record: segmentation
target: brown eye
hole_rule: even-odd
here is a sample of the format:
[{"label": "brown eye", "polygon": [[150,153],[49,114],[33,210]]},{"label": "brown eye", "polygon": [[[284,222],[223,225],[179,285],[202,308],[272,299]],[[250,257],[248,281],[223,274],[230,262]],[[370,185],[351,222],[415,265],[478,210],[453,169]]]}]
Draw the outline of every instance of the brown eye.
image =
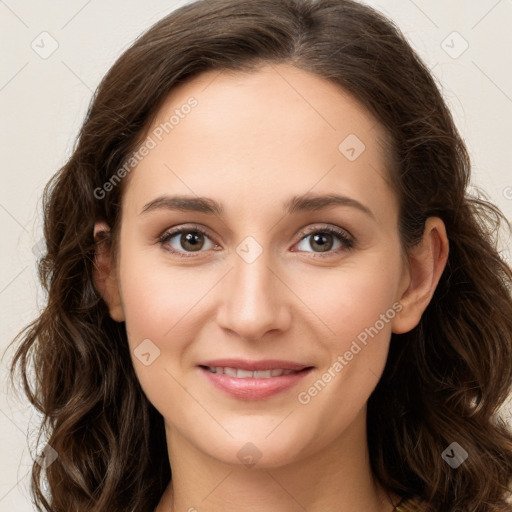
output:
[{"label": "brown eye", "polygon": [[180,245],[186,250],[195,251],[201,250],[200,249],[204,243],[204,237],[201,233],[195,232],[191,232],[187,233],[182,233],[179,241]]},{"label": "brown eye", "polygon": [[179,256],[187,257],[187,253],[198,252],[205,252],[200,249],[208,249],[214,247],[214,244],[203,230],[196,228],[182,228],[166,233],[159,239],[160,244],[168,251]]},{"label": "brown eye", "polygon": [[310,240],[310,244],[311,248],[319,247],[319,252],[325,252],[331,250],[334,244],[333,235],[329,234],[314,234]]},{"label": "brown eye", "polygon": [[307,233],[300,233],[305,235],[298,244],[299,249],[306,252],[321,253],[335,253],[352,248],[354,243],[352,239],[343,231],[332,227],[327,227],[320,229],[316,229]]}]

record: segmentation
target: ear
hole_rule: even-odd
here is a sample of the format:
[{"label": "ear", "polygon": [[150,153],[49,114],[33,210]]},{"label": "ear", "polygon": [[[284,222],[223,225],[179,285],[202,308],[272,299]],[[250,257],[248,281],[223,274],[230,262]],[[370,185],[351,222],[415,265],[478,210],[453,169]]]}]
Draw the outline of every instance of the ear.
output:
[{"label": "ear", "polygon": [[417,326],[423,313],[431,300],[448,260],[449,244],[444,223],[439,217],[431,217],[427,220],[422,240],[408,252],[408,266],[404,271],[404,283],[401,291],[399,301],[402,307],[392,321],[392,332],[399,334],[407,332]]},{"label": "ear", "polygon": [[116,321],[121,322],[125,320],[118,283],[115,263],[104,239],[106,234],[110,233],[110,229],[105,222],[97,222],[94,227],[95,253],[93,276],[94,285],[104,300],[108,307],[111,318]]}]

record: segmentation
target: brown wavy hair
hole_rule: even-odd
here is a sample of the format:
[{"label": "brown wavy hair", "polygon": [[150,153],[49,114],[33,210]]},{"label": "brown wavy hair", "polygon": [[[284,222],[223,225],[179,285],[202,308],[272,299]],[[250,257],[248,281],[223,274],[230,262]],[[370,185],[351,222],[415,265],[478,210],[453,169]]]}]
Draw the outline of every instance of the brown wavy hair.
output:
[{"label": "brown wavy hair", "polygon": [[[449,259],[435,293],[418,326],[406,334],[392,335],[386,368],[368,403],[368,439],[372,469],[380,482],[397,495],[420,498],[431,512],[512,510],[505,500],[510,492],[512,468],[512,433],[497,412],[512,390],[512,272],[496,249],[496,232],[500,225],[510,226],[501,212],[483,196],[469,196],[470,158],[432,75],[395,25],[377,11],[351,0],[200,0],[176,9],[139,37],[104,76],[93,98],[72,155],[45,187],[43,198],[45,253],[38,263],[39,277],[48,298],[41,315],[17,334],[13,342],[19,342],[11,367],[11,383],[20,369],[23,390],[31,404],[43,415],[39,433],[59,455],[47,468],[34,461],[30,486],[38,510],[57,512],[153,512],[171,477],[163,419],[143,393],[133,368],[124,323],[114,322],[93,283],[95,245],[92,227],[102,219],[113,229],[105,241],[115,253],[121,214],[121,199],[126,179],[98,200],[95,193],[126,163],[172,88],[207,70],[255,71],[262,64],[290,63],[338,85],[367,107],[390,134],[393,165],[390,177],[400,202],[399,226],[403,248],[410,249],[420,240],[427,217],[439,216],[446,225],[450,248]],[[470,454],[461,466],[453,470],[440,455],[455,440]],[[32,388],[29,374],[32,369],[35,377]]]}]

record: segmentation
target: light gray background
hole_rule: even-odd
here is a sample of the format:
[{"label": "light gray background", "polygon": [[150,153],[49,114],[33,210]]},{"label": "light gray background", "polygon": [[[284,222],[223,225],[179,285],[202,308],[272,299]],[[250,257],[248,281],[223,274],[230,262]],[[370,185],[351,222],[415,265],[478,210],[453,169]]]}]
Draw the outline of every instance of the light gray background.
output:
[{"label": "light gray background", "polygon": [[[51,2],[0,0],[0,33],[2,64],[0,69],[1,155],[0,221],[2,242],[0,257],[0,348],[2,352],[18,331],[36,316],[43,304],[43,295],[37,282],[35,258],[41,237],[40,198],[43,186],[69,156],[93,92],[104,74],[135,37],[163,16],[188,1],[147,0],[143,1],[55,0]],[[366,2],[382,11],[395,21],[435,74],[467,145],[472,159],[474,184],[482,187],[508,217],[512,218],[512,175],[511,171],[512,127],[512,0],[389,0]],[[0,367],[2,387],[0,393],[0,511],[23,512],[33,510],[28,490],[32,457],[26,442],[35,438],[38,415],[24,402],[8,391],[6,379],[11,350],[4,358]],[[503,247],[510,262],[509,242],[505,238]],[[59,46],[51,56],[46,55],[54,44]]]}]

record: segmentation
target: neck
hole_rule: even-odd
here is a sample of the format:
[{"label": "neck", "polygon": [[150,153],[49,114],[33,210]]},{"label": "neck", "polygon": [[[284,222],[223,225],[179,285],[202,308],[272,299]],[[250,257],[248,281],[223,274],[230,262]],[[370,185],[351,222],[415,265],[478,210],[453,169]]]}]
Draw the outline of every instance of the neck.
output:
[{"label": "neck", "polygon": [[371,470],[366,438],[366,409],[363,409],[354,422],[336,439],[321,450],[303,458],[298,457],[286,465],[262,467],[226,464],[200,451],[171,426],[166,424],[167,443],[173,476],[155,512],[211,512],[221,510],[225,512],[258,512],[266,509],[275,512],[322,512],[331,511],[358,512],[391,512],[400,498],[386,492],[376,481]]}]

